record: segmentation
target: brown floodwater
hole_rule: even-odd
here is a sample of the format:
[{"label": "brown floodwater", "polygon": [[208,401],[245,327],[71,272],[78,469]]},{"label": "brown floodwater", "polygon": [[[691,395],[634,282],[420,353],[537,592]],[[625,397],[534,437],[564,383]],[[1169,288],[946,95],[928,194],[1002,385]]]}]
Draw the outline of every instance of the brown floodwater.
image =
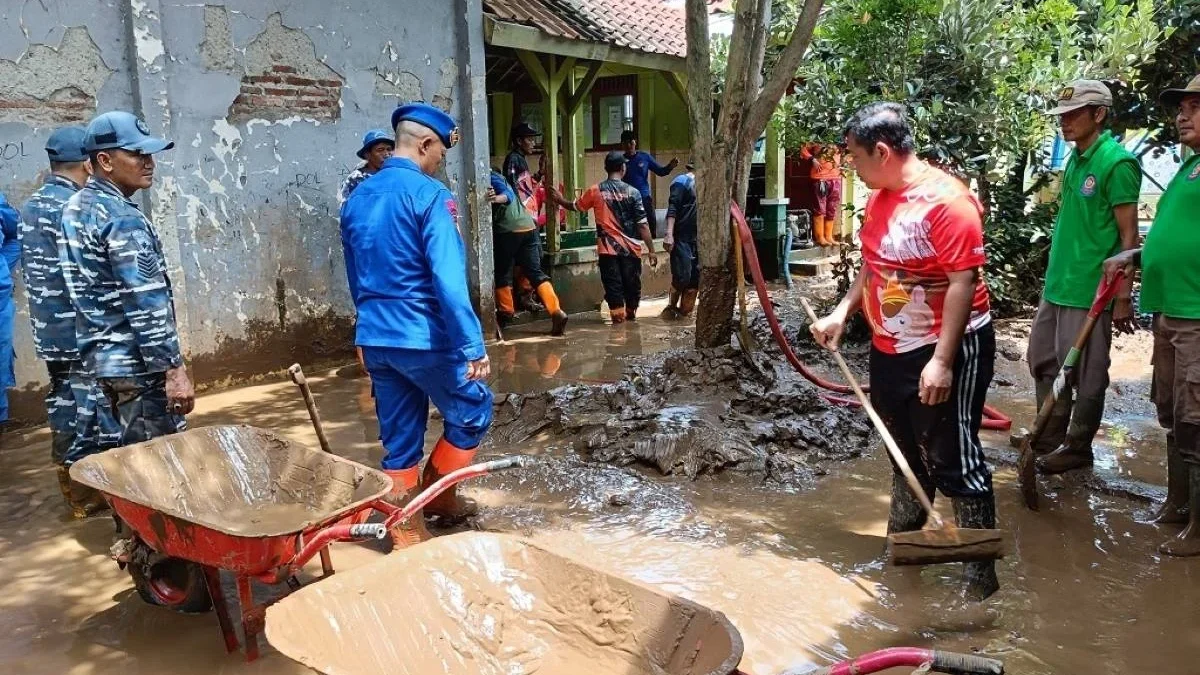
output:
[{"label": "brown floodwater", "polygon": [[[694,480],[660,477],[654,471],[592,462],[537,436],[521,448],[490,448],[488,455],[521,451],[544,459],[528,470],[485,478],[464,489],[485,507],[474,527],[513,534],[606,571],[664,589],[725,613],[746,641],[742,669],[753,675],[771,675],[889,646],[911,645],[987,653],[1005,660],[1009,673],[1194,674],[1200,634],[1193,630],[1200,562],[1160,557],[1155,546],[1175,530],[1135,522],[1150,504],[1090,491],[1078,480],[1043,481],[1043,511],[1035,514],[1021,508],[1011,469],[1001,466],[996,476],[1001,526],[1011,535],[1011,553],[997,565],[1002,589],[987,602],[976,606],[958,599],[958,567],[890,568],[883,554],[890,468],[880,452],[833,467],[812,489],[728,473]],[[224,652],[214,615],[180,615],[141,603],[126,575],[107,556],[113,525],[105,517],[79,522],[67,520],[49,462],[49,435],[42,429],[6,436],[0,452],[0,551],[5,573],[0,583],[0,673],[95,673],[305,673],[307,669],[265,645],[263,657],[252,665]],[[497,391],[530,391],[621,376],[626,356],[686,344],[688,335],[653,318],[653,304],[637,325],[611,328],[593,317],[573,319],[568,340],[544,339],[536,325],[509,330],[510,344],[491,346]],[[1145,401],[1145,353],[1133,345],[1124,371],[1117,350],[1114,403],[1097,450],[1099,470],[1162,485],[1162,439]],[[253,424],[316,447],[315,436],[296,390],[281,381],[203,396],[191,425]],[[381,458],[368,383],[349,368],[309,375],[335,451],[372,466]],[[1000,364],[1011,385],[997,387],[991,399],[1028,427],[1033,416],[1020,361]],[[370,564],[383,554],[369,546],[337,545],[332,560],[342,570]],[[990,434],[987,441],[998,448],[1008,441],[1004,434]],[[433,419],[427,442],[435,442],[439,423]]]}]

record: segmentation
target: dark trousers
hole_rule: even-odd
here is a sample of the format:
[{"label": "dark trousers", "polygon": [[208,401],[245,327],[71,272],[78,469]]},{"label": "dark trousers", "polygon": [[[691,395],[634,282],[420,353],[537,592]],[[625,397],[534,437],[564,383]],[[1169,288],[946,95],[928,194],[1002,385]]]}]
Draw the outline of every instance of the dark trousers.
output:
[{"label": "dark trousers", "polygon": [[954,364],[950,398],[942,404],[928,407],[919,400],[919,382],[921,373],[934,353],[935,345],[930,345],[904,354],[887,354],[872,348],[870,359],[870,400],[929,495],[936,488],[949,497],[983,496],[992,493],[991,473],[985,462],[978,436],[986,394],[993,375],[995,352],[995,329],[989,325],[964,335]]},{"label": "dark trousers", "polygon": [[75,441],[76,432],[77,410],[75,395],[71,380],[72,367],[79,367],[79,361],[47,361],[50,384],[45,400],[48,422],[51,433],[51,449],[52,461],[59,465],[65,464],[70,450]]},{"label": "dark trousers", "polygon": [[611,311],[623,309],[625,313],[635,312],[640,303],[641,281],[641,261],[639,257],[615,255],[598,255],[598,261],[601,279],[605,293],[605,300]]},{"label": "dark trousers", "polygon": [[678,291],[698,289],[700,274],[698,262],[698,251],[697,240],[692,239],[688,240],[676,240],[670,253],[670,264],[672,276],[672,285]]},{"label": "dark trousers", "polygon": [[158,437],[183,431],[187,426],[183,416],[171,413],[166,392],[166,373],[153,373],[120,378],[98,378],[99,386],[105,395],[120,429],[119,446],[147,441]]},{"label": "dark trousers", "polygon": [[652,237],[657,238],[661,236],[658,230],[658,226],[655,208],[654,201],[652,196],[643,196],[642,199],[643,206],[648,223],[648,226],[651,233]]},{"label": "dark trousers", "polygon": [[542,269],[541,250],[539,235],[537,229],[519,233],[494,231],[494,275],[496,288],[512,287],[514,264],[520,267],[533,288],[551,279]]}]

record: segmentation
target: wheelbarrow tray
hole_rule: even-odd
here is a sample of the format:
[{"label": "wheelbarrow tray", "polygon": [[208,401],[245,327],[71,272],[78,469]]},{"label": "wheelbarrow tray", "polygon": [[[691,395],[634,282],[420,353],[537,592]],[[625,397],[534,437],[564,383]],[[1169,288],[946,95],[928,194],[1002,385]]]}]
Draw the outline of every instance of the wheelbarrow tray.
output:
[{"label": "wheelbarrow tray", "polygon": [[266,630],[269,641],[282,653],[320,672],[332,674],[509,675],[516,673],[559,673],[687,675],[727,675],[734,673],[743,651],[742,639],[723,614],[655,588],[604,573],[510,535],[470,532],[437,538],[301,589],[268,608]]},{"label": "wheelbarrow tray", "polygon": [[335,524],[354,522],[391,489],[391,480],[383,473],[334,455],[313,450],[263,429],[247,426],[203,427],[86,457],[71,466],[71,478],[103,493],[118,516],[150,547],[163,554],[246,575],[265,575],[288,564],[302,547],[307,535]]}]

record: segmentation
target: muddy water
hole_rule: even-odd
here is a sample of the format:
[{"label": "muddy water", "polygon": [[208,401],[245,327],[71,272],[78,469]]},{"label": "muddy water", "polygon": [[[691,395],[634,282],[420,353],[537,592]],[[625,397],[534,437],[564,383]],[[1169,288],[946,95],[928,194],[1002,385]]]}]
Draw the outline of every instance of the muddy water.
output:
[{"label": "muddy water", "polygon": [[[760,675],[894,645],[929,645],[962,651],[983,650],[1005,659],[1012,673],[1194,673],[1200,635],[1191,629],[1197,613],[1190,597],[1200,576],[1200,564],[1158,557],[1154,547],[1173,531],[1132,521],[1147,505],[1093,493],[1070,481],[1051,485],[1039,515],[1020,508],[1010,470],[997,473],[1001,525],[1013,535],[1013,553],[998,566],[1003,589],[981,608],[958,602],[956,567],[886,568],[882,555],[889,469],[879,453],[832,468],[813,488],[725,474],[693,481],[584,461],[535,437],[519,450],[544,457],[544,464],[522,473],[488,477],[467,490],[487,507],[475,526],[516,533],[611,572],[657,585],[727,613],[747,643],[743,670]],[[48,461],[48,437],[44,430],[5,438],[0,454],[0,551],[5,573],[0,580],[0,673],[301,673],[309,671],[269,648],[254,665],[224,653],[213,615],[183,616],[146,606],[134,594],[127,576],[106,557],[112,526],[103,518],[77,523],[66,521]],[[652,318],[618,330],[574,319],[569,340],[546,340],[529,327],[509,355],[493,346],[493,359],[501,365],[496,390],[538,390],[585,378],[608,379],[620,375],[625,354],[661,349],[683,339]],[[303,405],[291,384],[264,384],[202,397],[192,424],[253,423],[317,447]],[[362,379],[310,372],[332,444],[341,455],[373,465],[380,458],[367,383]],[[1128,410],[1108,419],[1107,431],[1124,422],[1143,444],[1112,446],[1130,475],[1162,484],[1157,462],[1162,449],[1152,425],[1143,425],[1140,396],[1118,398]],[[339,546],[333,561],[344,569],[369,563],[381,553],[361,546]],[[1017,401],[1023,395],[1017,367],[1012,387],[998,387],[992,400]],[[1145,386],[1140,369],[1116,381]],[[429,442],[436,440],[437,420],[431,422]]]}]

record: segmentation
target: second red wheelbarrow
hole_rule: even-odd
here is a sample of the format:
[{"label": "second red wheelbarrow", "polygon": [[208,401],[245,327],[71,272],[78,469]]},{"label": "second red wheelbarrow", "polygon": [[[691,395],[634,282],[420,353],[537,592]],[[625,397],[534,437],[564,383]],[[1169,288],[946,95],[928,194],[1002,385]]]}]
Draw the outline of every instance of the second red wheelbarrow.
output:
[{"label": "second red wheelbarrow", "polygon": [[[743,655],[743,640],[729,620],[719,612],[653,587],[598,571],[587,563],[564,557],[515,536],[469,531],[439,538],[388,556],[292,594],[267,610],[266,632],[271,644],[285,655],[328,675],[575,675],[735,675]],[[794,671],[785,675],[860,675],[903,666],[956,675],[1002,675],[1004,665],[992,659],[920,649],[888,649],[815,671]]]}]

